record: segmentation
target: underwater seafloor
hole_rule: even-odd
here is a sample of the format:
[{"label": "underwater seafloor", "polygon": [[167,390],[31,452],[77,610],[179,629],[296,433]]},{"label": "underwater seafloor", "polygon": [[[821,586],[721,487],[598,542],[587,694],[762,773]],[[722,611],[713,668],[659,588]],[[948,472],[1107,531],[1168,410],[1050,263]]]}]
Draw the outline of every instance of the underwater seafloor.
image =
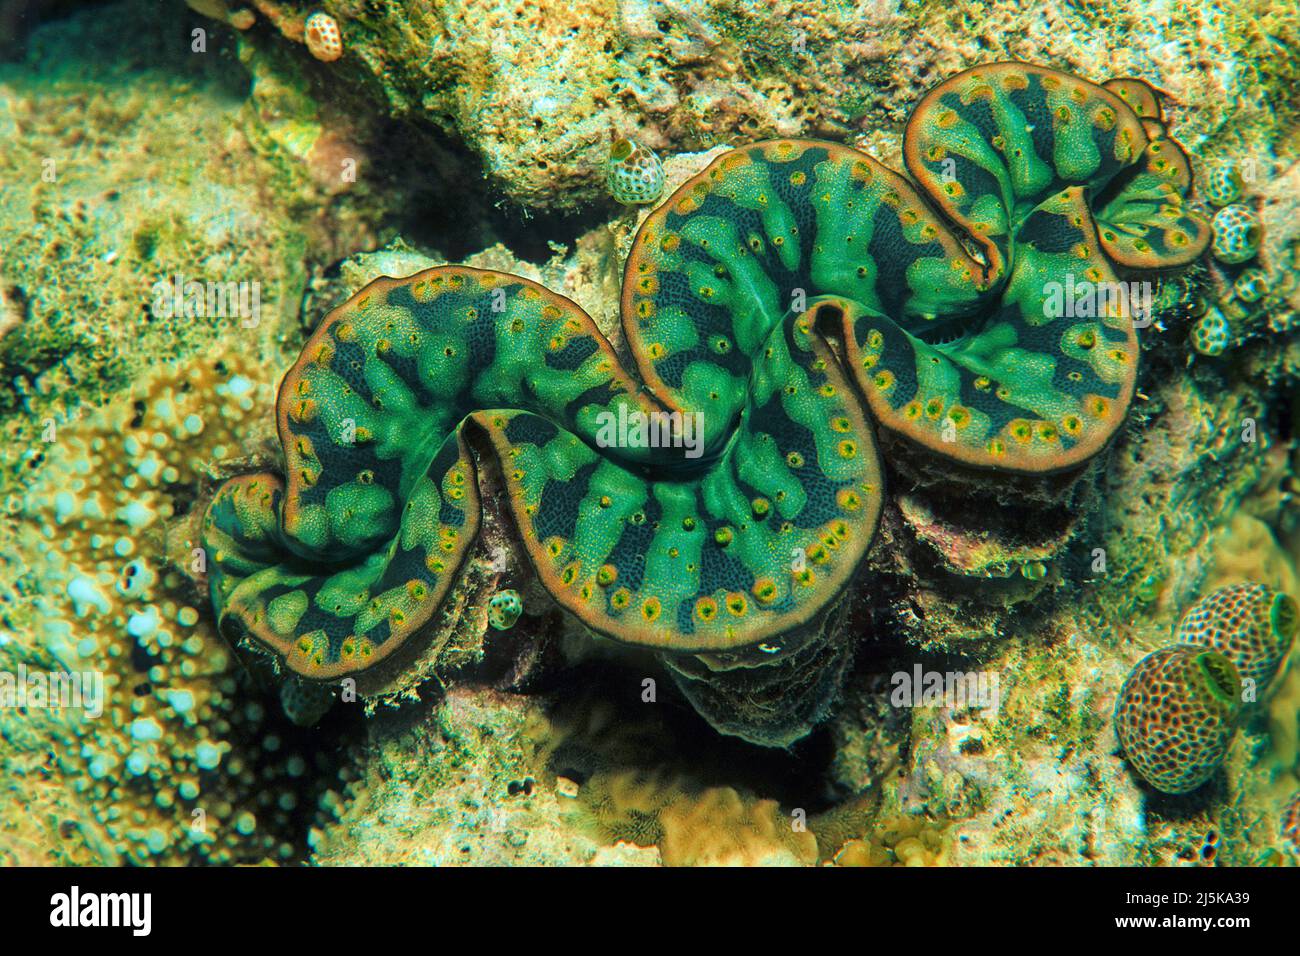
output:
[{"label": "underwater seafloor", "polygon": [[[1300,865],[1300,667],[1294,662],[1300,487],[1300,7],[1271,0],[1161,2],[546,0],[189,0],[0,2],[0,501],[0,862],[31,865],[343,864],[530,865]],[[682,402],[729,401],[698,460],[595,447],[586,402],[619,404],[620,369]],[[1034,313],[1048,284],[1129,280],[1153,294],[1107,310],[1071,297],[1069,315]],[[452,263],[505,274],[442,271],[364,295],[303,349],[324,316],[371,282]],[[541,409],[464,426],[428,410],[479,385],[475,409]],[[925,198],[831,142],[904,169],[905,130]],[[102,707],[55,700],[56,674],[76,675]]]}]

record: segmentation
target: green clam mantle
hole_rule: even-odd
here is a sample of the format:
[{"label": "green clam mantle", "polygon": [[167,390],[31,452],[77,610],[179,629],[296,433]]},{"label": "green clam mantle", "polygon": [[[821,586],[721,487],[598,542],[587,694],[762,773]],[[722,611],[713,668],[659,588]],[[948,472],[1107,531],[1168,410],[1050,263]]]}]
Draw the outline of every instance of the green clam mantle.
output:
[{"label": "green clam mantle", "polygon": [[[883,470],[873,427],[930,456],[991,473],[1048,474],[1080,467],[1105,447],[1127,414],[1139,356],[1134,318],[1119,295],[1093,311],[1059,307],[1060,289],[1104,288],[1197,258],[1209,239],[1208,225],[1182,204],[1191,180],[1183,151],[1166,135],[1154,94],[1135,79],[1099,85],[1036,66],[1005,62],[975,68],[943,82],[924,98],[907,124],[904,155],[911,180],[840,144],[796,140],[759,143],[726,153],[672,195],[642,223],[626,265],[621,306],[629,369],[581,308],[520,277],[454,266],[372,283],[324,319],[283,381],[277,405],[285,471],[235,477],[220,488],[203,519],[213,602],[225,632],[254,639],[304,678],[325,681],[369,672],[427,627],[455,583],[479,533],[484,475],[497,476],[525,555],[553,600],[599,634],[667,653],[690,697],[718,728],[769,744],[796,739],[824,713],[849,652],[825,621],[870,547],[881,511]],[[607,422],[665,418],[699,423],[691,441],[612,443],[598,433]],[[777,697],[794,684],[778,718],[728,719],[740,698]]]}]

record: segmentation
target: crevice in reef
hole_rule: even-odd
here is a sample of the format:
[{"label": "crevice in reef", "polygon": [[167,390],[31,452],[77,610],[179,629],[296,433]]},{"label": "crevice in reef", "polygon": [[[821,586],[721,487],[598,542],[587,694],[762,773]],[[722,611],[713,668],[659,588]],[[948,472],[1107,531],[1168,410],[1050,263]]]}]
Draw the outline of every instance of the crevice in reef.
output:
[{"label": "crevice in reef", "polygon": [[[833,805],[827,788],[816,784],[826,780],[835,751],[829,728],[824,725],[787,750],[754,746],[734,737],[718,735],[676,690],[664,669],[655,662],[653,671],[619,662],[599,661],[569,669],[555,684],[551,714],[558,724],[581,724],[590,717],[585,711],[593,702],[591,690],[597,687],[600,706],[615,708],[605,723],[632,733],[644,724],[649,732],[641,739],[646,748],[623,749],[611,739],[602,742],[599,735],[576,734],[558,747],[550,759],[550,770],[581,783],[597,771],[670,768],[700,788],[730,786],[776,800],[783,806],[803,808],[810,813],[825,811]],[[655,676],[659,698],[655,704],[641,702],[641,682],[648,676]]]},{"label": "crevice in reef", "polygon": [[[102,0],[12,0],[0,4],[0,65],[19,64],[38,53],[32,42],[39,30],[54,26],[77,35],[77,59],[66,66],[88,74],[130,74],[140,71],[163,72],[207,83],[235,99],[247,96],[251,77],[240,62],[236,50],[235,31],[215,23],[179,3],[169,7],[167,14],[159,21],[157,3],[146,0],[125,3]],[[96,28],[94,13],[98,9],[106,18],[120,12],[148,23],[150,30],[166,32],[166,41],[122,44],[120,32]],[[206,52],[198,54],[191,51],[193,29],[205,29]],[[53,69],[48,64],[41,64],[42,71]]]},{"label": "crevice in reef", "polygon": [[360,708],[334,706],[310,727],[299,726],[286,716],[282,706],[278,678],[259,679],[251,671],[245,678],[253,685],[240,695],[240,706],[264,708],[265,716],[260,726],[261,746],[242,748],[257,755],[247,769],[255,774],[288,772],[288,780],[295,798],[292,807],[279,807],[288,814],[281,837],[294,849],[295,856],[286,862],[306,863],[310,855],[309,832],[319,821],[321,799],[327,792],[340,788],[357,772],[366,738],[366,721]]},{"label": "crevice in reef", "polygon": [[[450,261],[459,261],[500,242],[518,259],[540,266],[554,257],[556,246],[573,246],[581,235],[608,221],[608,210],[594,207],[575,213],[540,212],[500,199],[496,184],[484,173],[480,159],[466,146],[403,124],[392,123],[377,138],[385,145],[374,154],[377,175],[401,185],[407,195],[399,213],[386,224],[416,246],[435,249]],[[440,158],[436,178],[428,173],[430,149]]]}]

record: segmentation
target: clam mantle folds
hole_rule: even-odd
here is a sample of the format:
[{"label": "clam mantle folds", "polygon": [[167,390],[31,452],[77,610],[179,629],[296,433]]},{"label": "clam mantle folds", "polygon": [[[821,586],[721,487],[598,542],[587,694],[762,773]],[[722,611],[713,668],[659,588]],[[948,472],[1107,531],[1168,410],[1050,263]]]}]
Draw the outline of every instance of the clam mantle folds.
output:
[{"label": "clam mantle folds", "polygon": [[[781,139],[728,151],[672,195],[642,223],[626,264],[621,305],[627,364],[576,304],[521,277],[454,266],[373,282],[325,318],[282,383],[276,408],[285,472],[237,476],[221,486],[203,518],[212,600],[225,633],[258,642],[302,678],[325,681],[374,673],[431,623],[476,543],[486,491],[499,492],[529,562],[553,600],[596,633],[668,654],[685,683],[732,684],[733,697],[797,689],[776,725],[745,731],[713,693],[687,693],[718,727],[766,744],[795,740],[823,714],[835,684],[793,669],[841,670],[848,650],[832,651],[828,612],[859,570],[881,516],[883,469],[875,428],[896,447],[986,475],[1041,475],[1077,469],[1103,450],[1127,414],[1140,352],[1124,298],[1078,294],[1192,262],[1208,243],[1208,225],[1183,204],[1191,182],[1186,154],[1166,134],[1155,94],[1137,79],[1095,84],[1033,65],[1004,63],[973,68],[936,86],[912,113],[903,140],[908,179],[856,150],[825,142]],[[602,423],[700,421],[702,452],[601,441]],[[778,681],[754,678],[762,665],[792,671]]]}]

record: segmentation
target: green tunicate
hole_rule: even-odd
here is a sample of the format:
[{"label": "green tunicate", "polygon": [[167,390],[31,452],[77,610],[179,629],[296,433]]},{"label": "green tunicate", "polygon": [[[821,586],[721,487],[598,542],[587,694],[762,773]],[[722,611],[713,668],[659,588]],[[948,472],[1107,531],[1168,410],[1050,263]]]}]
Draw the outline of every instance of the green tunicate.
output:
[{"label": "green tunicate", "polygon": [[1243,678],[1250,681],[1254,690],[1262,692],[1270,685],[1290,651],[1297,629],[1297,604],[1291,596],[1260,584],[1234,584],[1217,589],[1197,602],[1185,613],[1178,626],[1176,637],[1182,643],[1207,647],[1223,654],[1234,666]]},{"label": "green tunicate", "polygon": [[1267,294],[1269,286],[1267,275],[1262,268],[1252,267],[1242,271],[1233,282],[1233,291],[1237,298],[1246,303],[1254,303],[1259,301]]},{"label": "green tunicate", "polygon": [[522,601],[517,591],[512,590],[505,590],[493,596],[489,603],[489,623],[498,630],[508,630],[515,624],[522,612],[523,608]]},{"label": "green tunicate", "polygon": [[1145,780],[1161,792],[1177,794],[1186,793],[1205,783],[1220,766],[1234,735],[1241,706],[1241,678],[1230,660],[1220,653],[1177,644],[1154,652],[1138,663],[1120,688],[1115,711],[1116,731],[1128,761]]},{"label": "green tunicate", "polygon": [[1234,203],[1242,196],[1242,183],[1240,175],[1235,166],[1231,164],[1216,164],[1208,170],[1202,184],[1202,188],[1206,197],[1214,206],[1221,207]]},{"label": "green tunicate", "polygon": [[1211,309],[1197,321],[1192,331],[1192,345],[1198,353],[1211,357],[1216,357],[1226,352],[1231,340],[1231,330],[1226,318],[1219,309]]},{"label": "green tunicate", "polygon": [[1212,225],[1213,233],[1212,251],[1216,258],[1228,264],[1242,263],[1254,257],[1259,249],[1262,236],[1262,225],[1254,212],[1244,205],[1235,204],[1226,206],[1215,215]]}]

